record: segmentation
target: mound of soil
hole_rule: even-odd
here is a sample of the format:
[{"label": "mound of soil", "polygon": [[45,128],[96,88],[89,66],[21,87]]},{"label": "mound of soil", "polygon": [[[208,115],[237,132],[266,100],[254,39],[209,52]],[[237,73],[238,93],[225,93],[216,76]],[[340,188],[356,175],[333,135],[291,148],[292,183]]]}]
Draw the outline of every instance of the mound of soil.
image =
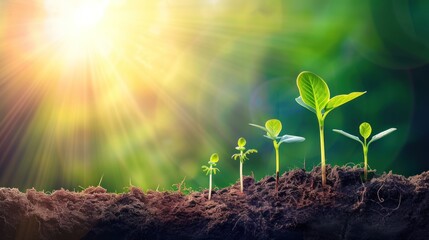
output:
[{"label": "mound of soil", "polygon": [[362,169],[346,167],[328,167],[328,187],[321,188],[320,168],[315,168],[310,173],[300,169],[287,172],[281,176],[278,193],[275,189],[275,178],[268,176],[257,182],[251,177],[244,178],[245,194],[239,192],[239,183],[213,192],[212,200],[207,200],[208,192],[195,192],[188,195],[183,195],[177,192],[160,192],[150,191],[146,193],[133,186],[128,193],[120,194],[108,193],[102,187],[92,187],[80,192],[71,192],[63,189],[47,194],[31,189],[23,193],[16,189],[0,188],[0,239],[197,239],[429,239],[429,172],[407,178],[389,173],[378,176],[365,183],[361,181]]}]

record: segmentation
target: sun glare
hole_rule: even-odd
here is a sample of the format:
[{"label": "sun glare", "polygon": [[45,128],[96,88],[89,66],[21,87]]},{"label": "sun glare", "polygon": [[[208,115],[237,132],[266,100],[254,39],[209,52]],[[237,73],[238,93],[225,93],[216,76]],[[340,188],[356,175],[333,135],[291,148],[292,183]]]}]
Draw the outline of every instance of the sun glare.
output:
[{"label": "sun glare", "polygon": [[81,53],[83,53],[82,49],[88,49],[98,45],[106,45],[106,38],[105,34],[108,23],[106,14],[106,10],[109,4],[109,1],[101,1],[97,0],[83,1],[57,0],[45,0],[45,8],[46,12],[45,25],[45,30],[50,40],[62,46],[63,50],[76,53],[79,48]]}]

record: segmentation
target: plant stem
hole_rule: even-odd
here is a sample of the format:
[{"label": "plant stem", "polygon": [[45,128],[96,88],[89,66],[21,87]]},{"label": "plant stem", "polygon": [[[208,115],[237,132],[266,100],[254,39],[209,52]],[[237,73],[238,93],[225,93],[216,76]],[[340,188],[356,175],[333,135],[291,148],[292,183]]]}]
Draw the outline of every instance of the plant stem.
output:
[{"label": "plant stem", "polygon": [[209,195],[208,200],[211,200],[212,184],[212,166],[210,163],[210,168],[209,172],[210,170],[209,183]]},{"label": "plant stem", "polygon": [[273,143],[275,149],[276,157],[276,184],[275,188],[277,192],[278,191],[279,177],[279,167],[280,169],[279,164],[279,146],[276,140],[274,140]]},{"label": "plant stem", "polygon": [[363,151],[364,155],[364,179],[365,183],[367,181],[368,169],[367,171],[368,166],[367,161],[368,163],[367,155],[368,151],[368,147],[366,143],[366,139],[364,139]]},{"label": "plant stem", "polygon": [[243,163],[244,162],[240,161],[240,181],[241,185],[240,188],[242,194],[243,192]]},{"label": "plant stem", "polygon": [[326,165],[325,154],[324,135],[324,120],[322,119],[323,120],[319,120],[320,142],[321,148],[321,162],[322,180],[322,186],[325,187],[326,185]]}]

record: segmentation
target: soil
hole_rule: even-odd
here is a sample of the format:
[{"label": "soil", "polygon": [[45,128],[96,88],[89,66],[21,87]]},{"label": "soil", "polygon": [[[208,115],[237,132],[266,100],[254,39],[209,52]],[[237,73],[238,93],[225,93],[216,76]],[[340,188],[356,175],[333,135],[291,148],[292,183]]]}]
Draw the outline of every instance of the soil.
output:
[{"label": "soil", "polygon": [[101,187],[90,187],[81,192],[73,192],[62,189],[48,194],[31,189],[23,193],[16,189],[0,188],[0,239],[199,239],[388,239],[429,239],[429,172],[407,178],[390,173],[374,176],[370,181],[363,183],[361,179],[363,172],[361,168],[341,167],[328,167],[327,187],[321,188],[320,168],[316,167],[310,172],[299,169],[284,173],[280,178],[278,192],[275,191],[275,177],[268,176],[256,182],[252,177],[244,177],[245,193],[240,193],[238,184],[212,192],[212,200],[207,200],[208,191],[184,195],[178,192],[144,192],[133,186],[128,192],[122,194],[108,193]]}]

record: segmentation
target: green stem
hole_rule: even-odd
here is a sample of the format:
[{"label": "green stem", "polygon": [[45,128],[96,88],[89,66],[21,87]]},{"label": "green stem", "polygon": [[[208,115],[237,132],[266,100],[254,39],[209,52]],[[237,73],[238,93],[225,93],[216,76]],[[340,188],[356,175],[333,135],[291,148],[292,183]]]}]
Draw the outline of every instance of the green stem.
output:
[{"label": "green stem", "polygon": [[366,182],[368,178],[367,176],[368,174],[368,158],[367,160],[368,147],[366,143],[366,139],[364,139],[363,151],[364,155],[364,181]]},{"label": "green stem", "polygon": [[274,140],[273,143],[275,149],[276,157],[276,191],[278,191],[279,175],[280,166],[279,165],[279,146],[276,140]]},{"label": "green stem", "polygon": [[208,200],[211,200],[212,184],[212,165],[210,165],[210,169],[209,172],[210,170],[209,183],[209,195]]},{"label": "green stem", "polygon": [[321,149],[321,161],[322,179],[322,186],[325,187],[326,185],[326,165],[325,154],[324,135],[324,120],[319,120],[320,141]]},{"label": "green stem", "polygon": [[243,194],[243,163],[244,162],[240,161],[240,182],[241,184],[240,189]]}]

